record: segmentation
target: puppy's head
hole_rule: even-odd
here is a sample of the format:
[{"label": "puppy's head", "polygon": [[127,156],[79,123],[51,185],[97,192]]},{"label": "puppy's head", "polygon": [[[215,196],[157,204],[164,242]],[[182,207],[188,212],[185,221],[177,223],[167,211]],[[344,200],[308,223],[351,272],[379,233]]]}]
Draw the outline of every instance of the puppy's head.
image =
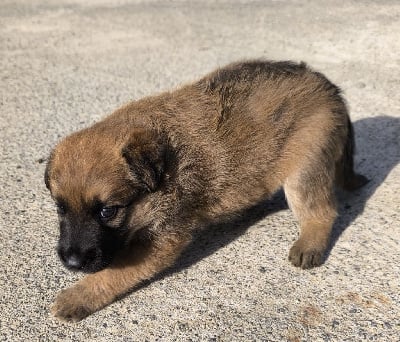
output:
[{"label": "puppy's head", "polygon": [[164,165],[164,146],[158,134],[153,131],[141,129],[131,132],[128,139],[124,138],[121,133],[113,134],[94,128],[90,128],[74,134],[68,137],[56,146],[49,159],[45,174],[45,182],[56,204],[60,223],[60,235],[57,250],[60,258],[67,268],[86,272],[96,272],[108,266],[118,251],[124,248],[133,232],[140,229],[140,218],[134,218],[137,206],[141,206],[152,193],[157,191],[161,181]]}]

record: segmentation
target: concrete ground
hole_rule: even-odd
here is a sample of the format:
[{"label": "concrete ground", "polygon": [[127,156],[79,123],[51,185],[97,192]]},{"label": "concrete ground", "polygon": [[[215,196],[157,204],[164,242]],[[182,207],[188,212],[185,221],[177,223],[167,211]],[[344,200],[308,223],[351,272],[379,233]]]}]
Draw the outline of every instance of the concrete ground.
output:
[{"label": "concrete ground", "polygon": [[[1,0],[0,5],[0,334],[2,341],[266,341],[399,341],[400,337],[400,89],[400,2],[393,0],[371,1],[190,1],[66,0]],[[303,60],[324,73],[344,90],[354,120],[358,148],[356,168],[372,180],[367,186],[353,195],[340,194],[340,217],[335,224],[331,249],[324,265],[310,271],[300,271],[287,262],[288,250],[298,233],[297,224],[280,194],[275,199],[256,208],[240,221],[211,228],[197,239],[173,269],[124,298],[77,324],[61,323],[49,315],[48,309],[57,292],[81,276],[64,270],[56,256],[55,249],[58,233],[56,212],[43,183],[44,161],[54,144],[63,136],[98,120],[125,102],[180,85],[231,61],[255,57]]]}]

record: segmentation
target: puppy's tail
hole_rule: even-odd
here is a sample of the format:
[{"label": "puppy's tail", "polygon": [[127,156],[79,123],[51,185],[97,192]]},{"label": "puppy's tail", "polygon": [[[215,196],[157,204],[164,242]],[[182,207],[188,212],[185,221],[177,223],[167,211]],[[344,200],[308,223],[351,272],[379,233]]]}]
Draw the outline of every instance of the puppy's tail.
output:
[{"label": "puppy's tail", "polygon": [[338,162],[336,166],[336,176],[337,184],[344,189],[348,191],[353,191],[363,186],[369,182],[368,178],[360,174],[357,174],[354,170],[354,159],[355,143],[353,127],[349,117],[348,119],[348,130],[346,142],[343,153],[341,158]]}]

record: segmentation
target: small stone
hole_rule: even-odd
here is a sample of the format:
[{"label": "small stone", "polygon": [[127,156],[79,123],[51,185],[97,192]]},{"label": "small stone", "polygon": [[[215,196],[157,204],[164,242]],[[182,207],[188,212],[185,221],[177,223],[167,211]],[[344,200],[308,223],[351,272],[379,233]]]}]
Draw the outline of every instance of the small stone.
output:
[{"label": "small stone", "polygon": [[339,321],[335,320],[333,320],[332,323],[332,328],[334,328],[338,326],[340,324]]}]

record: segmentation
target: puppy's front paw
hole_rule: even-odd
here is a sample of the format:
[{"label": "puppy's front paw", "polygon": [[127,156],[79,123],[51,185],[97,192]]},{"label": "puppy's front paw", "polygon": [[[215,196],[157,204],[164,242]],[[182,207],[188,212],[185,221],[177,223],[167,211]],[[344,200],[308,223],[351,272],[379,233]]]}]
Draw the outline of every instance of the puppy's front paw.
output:
[{"label": "puppy's front paw", "polygon": [[297,267],[301,267],[303,269],[307,269],[321,265],[323,263],[324,255],[325,248],[319,248],[301,239],[300,239],[294,243],[289,252],[289,259],[292,264]]},{"label": "puppy's front paw", "polygon": [[51,307],[51,313],[56,317],[64,321],[73,322],[77,322],[81,320],[89,315],[95,311],[91,308],[92,306],[90,302],[90,296],[87,295],[85,290],[82,286],[76,285],[75,286],[68,288],[64,290],[60,291]]}]

